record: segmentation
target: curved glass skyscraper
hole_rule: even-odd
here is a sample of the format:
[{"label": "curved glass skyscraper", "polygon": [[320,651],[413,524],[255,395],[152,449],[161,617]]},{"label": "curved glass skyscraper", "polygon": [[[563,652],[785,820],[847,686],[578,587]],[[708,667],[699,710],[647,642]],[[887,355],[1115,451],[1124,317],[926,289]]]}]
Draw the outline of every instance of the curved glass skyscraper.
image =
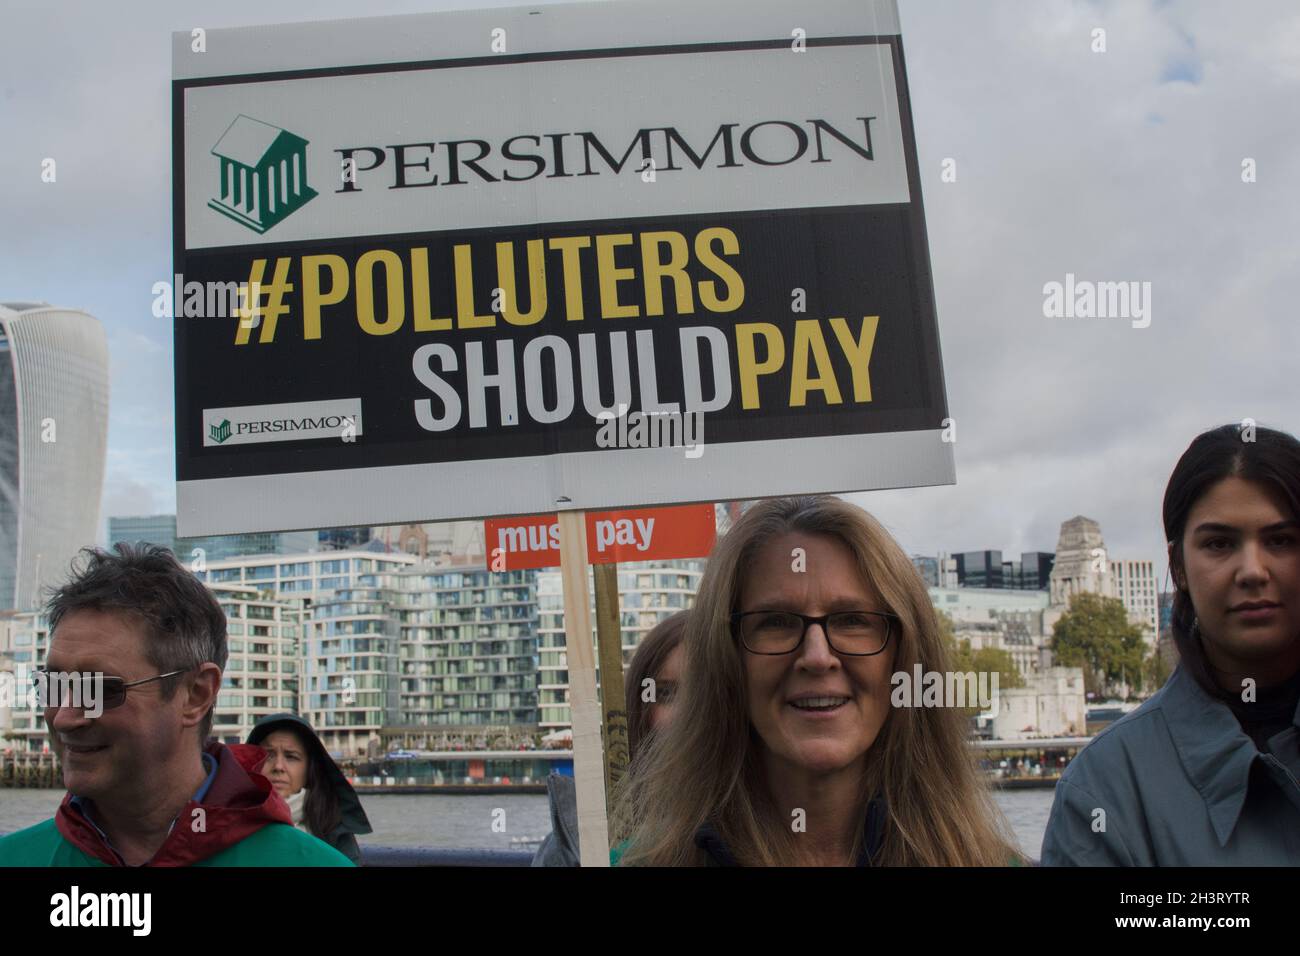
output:
[{"label": "curved glass skyscraper", "polygon": [[47,586],[63,582],[76,551],[96,542],[106,455],[109,385],[108,349],[105,333],[98,320],[83,312],[36,303],[0,303],[0,608],[34,609],[44,603]]}]

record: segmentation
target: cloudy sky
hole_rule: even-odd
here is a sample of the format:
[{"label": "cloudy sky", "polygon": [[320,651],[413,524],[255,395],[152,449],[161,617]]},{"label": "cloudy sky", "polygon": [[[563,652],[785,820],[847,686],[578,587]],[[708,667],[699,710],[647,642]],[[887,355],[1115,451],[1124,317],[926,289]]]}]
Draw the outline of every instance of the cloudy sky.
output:
[{"label": "cloudy sky", "polygon": [[[912,552],[1054,549],[1060,522],[1078,513],[1100,521],[1112,556],[1163,559],[1160,500],[1173,463],[1195,434],[1208,427],[1248,418],[1293,432],[1300,430],[1300,328],[1294,304],[1300,269],[1300,110],[1300,7],[1290,0],[1143,2],[899,0],[930,240],[949,405],[956,422],[957,485],[859,495]],[[105,516],[175,510],[171,321],[151,317],[152,284],[171,275],[170,35],[172,31],[357,16],[353,0],[190,2],[186,0],[4,0],[0,57],[0,300],[37,299],[85,309],[105,323],[113,361]],[[1126,320],[1045,319],[1042,287],[1069,274],[1094,280],[1151,282],[1151,326],[1136,329]],[[410,13],[476,6],[471,0],[369,0],[365,14]],[[58,183],[40,182],[44,157],[57,158]],[[1242,162],[1253,158],[1258,181],[1242,183]],[[940,179],[945,159],[956,160],[956,182]],[[1106,52],[1092,52],[1096,28],[1106,30]]]}]

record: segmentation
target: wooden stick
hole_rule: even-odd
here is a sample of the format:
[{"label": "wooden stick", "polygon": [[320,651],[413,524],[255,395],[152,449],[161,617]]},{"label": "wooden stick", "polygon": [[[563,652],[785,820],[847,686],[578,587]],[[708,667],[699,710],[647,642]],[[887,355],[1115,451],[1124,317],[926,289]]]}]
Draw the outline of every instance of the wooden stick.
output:
[{"label": "wooden stick", "polygon": [[597,694],[588,573],[585,511],[559,511],[561,566],[565,614],[566,651],[573,744],[580,858],[581,866],[609,867],[609,847],[606,815],[600,716]]},{"label": "wooden stick", "polygon": [[[625,698],[617,564],[594,565],[597,643],[600,672],[600,693],[604,723],[605,762],[604,767],[607,802],[613,800],[616,785],[626,773],[629,761],[627,716]],[[610,840],[616,837],[611,828]]]}]

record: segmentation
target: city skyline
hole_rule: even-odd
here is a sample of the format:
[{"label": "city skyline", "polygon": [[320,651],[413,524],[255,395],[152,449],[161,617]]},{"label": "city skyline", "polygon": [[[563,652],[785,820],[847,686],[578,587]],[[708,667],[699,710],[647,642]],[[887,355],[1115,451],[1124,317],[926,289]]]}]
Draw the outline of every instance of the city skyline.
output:
[{"label": "city skyline", "polygon": [[[258,720],[285,709],[308,717],[331,749],[350,757],[372,749],[374,740],[420,749],[439,735],[495,728],[540,736],[570,728],[569,681],[560,572],[551,568],[492,573],[485,565],[438,564],[415,556],[352,549],[298,554],[241,555],[215,561],[195,573],[221,605],[227,619],[227,660],[212,732],[229,743],[238,742]],[[1008,652],[1027,686],[1006,691],[1017,699],[1060,697],[1056,682],[1081,670],[1050,666],[1041,652],[1050,643],[1050,622],[1064,610],[1049,604],[1048,591],[963,587],[928,587],[931,603],[949,616],[957,641]],[[705,562],[698,558],[624,563],[619,568],[620,645],[625,668],[645,635],[669,616],[693,605]],[[44,611],[0,612],[0,670],[39,666],[49,648],[50,630]],[[11,734],[21,749],[32,753],[46,746],[40,715],[18,707],[11,712],[0,706],[0,733]],[[1025,726],[1009,727],[1009,714],[997,720],[1002,733],[1022,736]],[[1060,729],[1049,722],[1046,737]]]}]

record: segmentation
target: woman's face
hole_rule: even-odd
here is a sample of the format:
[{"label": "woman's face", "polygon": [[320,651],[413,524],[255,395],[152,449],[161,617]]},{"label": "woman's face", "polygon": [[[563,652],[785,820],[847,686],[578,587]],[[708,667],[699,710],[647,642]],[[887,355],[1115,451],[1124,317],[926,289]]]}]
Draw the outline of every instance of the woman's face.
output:
[{"label": "woman's face", "polygon": [[1300,526],[1291,518],[1277,494],[1264,485],[1230,476],[1214,485],[1192,507],[1182,539],[1185,580],[1212,665],[1234,674],[1270,679],[1281,666],[1284,678],[1300,663]]},{"label": "woman's face", "polygon": [[671,720],[676,708],[678,690],[684,653],[683,645],[679,643],[668,655],[655,678],[655,699],[647,713],[651,731],[661,731]]},{"label": "woman's face", "polygon": [[[862,762],[889,714],[890,679],[896,646],[893,636],[883,652],[870,656],[842,656],[830,648],[822,625],[810,625],[799,648],[786,655],[756,655],[741,648],[746,672],[751,722],[764,744],[769,773],[787,769],[819,774],[842,771]],[[839,538],[790,532],[773,539],[760,548],[742,583],[739,611],[782,610],[817,616],[848,610],[886,611],[882,600],[871,585],[860,577],[853,553]],[[796,704],[809,698],[833,698],[840,702],[830,709],[811,710]],[[803,549],[803,560],[796,560],[795,548]]]},{"label": "woman's face", "polygon": [[277,793],[286,800],[305,786],[307,777],[307,753],[296,734],[283,730],[278,730],[266,735],[261,745],[267,750],[268,756],[260,772],[269,779]]}]

